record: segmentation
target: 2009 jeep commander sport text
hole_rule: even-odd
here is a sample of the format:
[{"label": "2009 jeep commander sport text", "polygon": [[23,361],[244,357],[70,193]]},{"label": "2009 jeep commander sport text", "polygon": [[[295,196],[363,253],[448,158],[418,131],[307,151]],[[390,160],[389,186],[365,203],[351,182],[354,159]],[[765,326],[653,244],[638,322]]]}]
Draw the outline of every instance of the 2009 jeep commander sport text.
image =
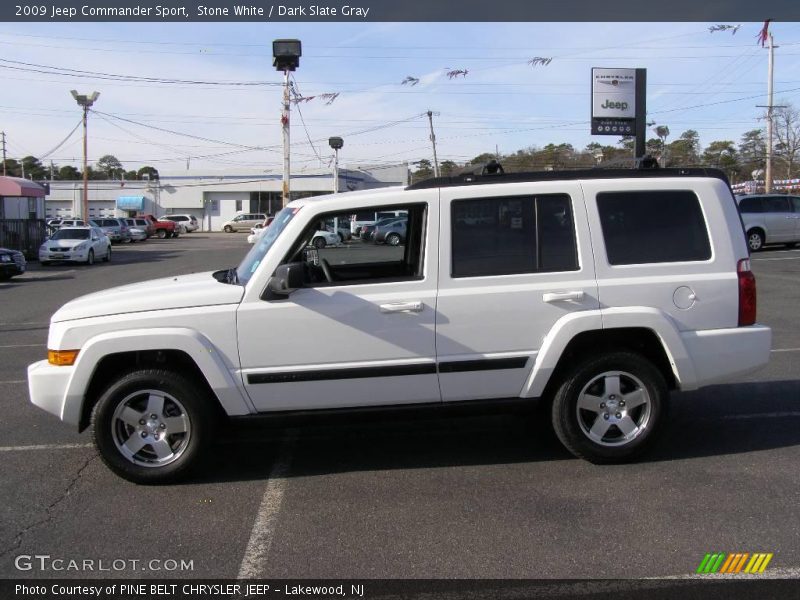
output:
[{"label": "2009 jeep commander sport text", "polygon": [[[768,362],[772,331],[755,323],[756,293],[742,224],[728,184],[721,172],[703,169],[654,169],[467,176],[429,180],[412,186],[296,200],[285,207],[236,269],[168,278],[111,289],[72,300],[53,315],[48,338],[48,360],[29,365],[28,374],[32,402],[82,430],[92,424],[95,443],[108,466],[124,478],[143,483],[168,481],[186,473],[210,443],[220,415],[243,416],[278,412],[421,404],[448,404],[514,398],[547,401],[556,435],[573,454],[595,462],[618,462],[638,455],[663,425],[670,389],[690,390],[758,369]],[[308,245],[317,230],[337,217],[339,224],[364,211],[394,212],[404,224],[384,245],[356,240],[320,249]]]}]

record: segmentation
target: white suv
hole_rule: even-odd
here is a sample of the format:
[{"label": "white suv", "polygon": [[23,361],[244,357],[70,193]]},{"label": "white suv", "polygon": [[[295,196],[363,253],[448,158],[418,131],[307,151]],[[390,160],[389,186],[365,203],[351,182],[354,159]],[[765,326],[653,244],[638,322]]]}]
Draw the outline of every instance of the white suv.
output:
[{"label": "white suv", "polygon": [[[167,481],[185,474],[212,442],[220,416],[245,416],[303,410],[430,405],[445,406],[482,401],[493,407],[508,406],[501,399],[546,403],[557,435],[570,452],[594,462],[618,462],[634,458],[650,444],[665,422],[669,390],[690,390],[751,372],[768,363],[771,329],[755,323],[756,293],[743,229],[728,183],[719,171],[702,169],[608,170],[440,178],[411,186],[294,200],[280,213],[236,269],[174,277],[112,289],[68,302],[51,318],[47,359],[28,367],[31,401],[82,431],[91,424],[99,452],[110,468],[123,477],[141,483]],[[405,211],[408,232],[399,245],[309,248],[320,220],[346,219],[363,212]]]}]

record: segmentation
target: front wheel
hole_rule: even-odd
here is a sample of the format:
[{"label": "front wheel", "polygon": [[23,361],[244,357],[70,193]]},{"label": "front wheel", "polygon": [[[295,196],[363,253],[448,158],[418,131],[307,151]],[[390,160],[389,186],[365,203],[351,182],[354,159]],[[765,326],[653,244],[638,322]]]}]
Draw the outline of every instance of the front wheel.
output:
[{"label": "front wheel", "polygon": [[313,246],[317,249],[324,249],[326,246],[326,240],[322,237],[317,237],[313,239]]},{"label": "front wheel", "polygon": [[552,420],[555,432],[562,444],[574,455],[594,463],[608,463],[629,461],[639,455],[652,443],[666,418],[668,402],[668,389],[663,376],[651,362],[637,354],[619,351],[587,359],[570,370],[564,378],[553,399]]},{"label": "front wheel", "polygon": [[174,481],[184,476],[197,465],[203,453],[213,440],[215,419],[212,400],[205,391],[176,372],[152,369],[130,372],[105,390],[93,410],[92,418],[94,441],[100,455],[109,468],[121,477],[140,484],[156,484]]},{"label": "front wheel", "polygon": [[94,250],[90,249],[87,256],[86,263],[88,265],[93,265],[95,261]]},{"label": "front wheel", "polygon": [[107,249],[107,253],[103,260],[105,261],[103,262],[110,262],[112,253],[112,250],[110,246]]}]

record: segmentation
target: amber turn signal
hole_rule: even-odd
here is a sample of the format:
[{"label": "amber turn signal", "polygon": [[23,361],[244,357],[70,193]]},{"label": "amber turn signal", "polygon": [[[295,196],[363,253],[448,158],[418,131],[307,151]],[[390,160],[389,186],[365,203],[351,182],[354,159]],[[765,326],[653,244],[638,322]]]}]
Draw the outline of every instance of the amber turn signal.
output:
[{"label": "amber turn signal", "polygon": [[48,350],[48,362],[53,365],[60,366],[70,366],[74,364],[80,350]]}]

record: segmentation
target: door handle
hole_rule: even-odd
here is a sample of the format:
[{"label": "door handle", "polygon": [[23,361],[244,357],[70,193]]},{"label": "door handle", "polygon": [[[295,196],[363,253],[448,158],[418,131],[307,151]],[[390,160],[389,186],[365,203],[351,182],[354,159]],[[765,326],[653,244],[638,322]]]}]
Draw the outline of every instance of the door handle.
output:
[{"label": "door handle", "polygon": [[423,309],[423,303],[420,301],[408,301],[404,302],[396,302],[379,305],[380,312],[383,313],[410,312],[421,312]]},{"label": "door handle", "polygon": [[542,297],[543,301],[549,303],[559,301],[567,301],[572,300],[579,301],[583,299],[584,295],[584,291],[566,291],[564,292],[552,292],[544,293]]}]

